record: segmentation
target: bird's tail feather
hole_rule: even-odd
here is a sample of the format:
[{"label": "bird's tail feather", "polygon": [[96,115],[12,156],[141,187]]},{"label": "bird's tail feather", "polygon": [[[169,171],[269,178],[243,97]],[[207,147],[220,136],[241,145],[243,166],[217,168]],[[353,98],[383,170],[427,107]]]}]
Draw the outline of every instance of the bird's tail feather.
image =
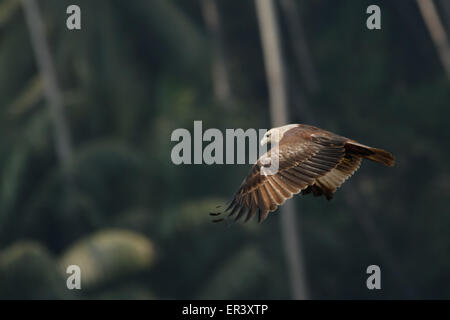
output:
[{"label": "bird's tail feather", "polygon": [[362,156],[364,158],[392,167],[395,163],[395,159],[393,155],[389,152],[382,149],[370,147],[353,141],[346,142],[346,149],[351,153]]}]

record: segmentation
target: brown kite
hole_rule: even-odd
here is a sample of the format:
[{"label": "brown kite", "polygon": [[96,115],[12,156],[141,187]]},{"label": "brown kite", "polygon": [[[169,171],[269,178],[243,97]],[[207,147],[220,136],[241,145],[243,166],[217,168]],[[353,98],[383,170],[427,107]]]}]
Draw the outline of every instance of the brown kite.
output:
[{"label": "brown kite", "polygon": [[[251,220],[258,212],[258,221],[261,222],[267,217],[269,213],[274,211],[288,199],[299,193],[306,194],[311,193],[315,196],[325,196],[329,201],[333,196],[334,192],[359,168],[363,158],[368,159],[389,166],[393,166],[395,162],[393,155],[384,150],[367,146],[352,140],[312,126],[300,124],[292,124],[269,130],[262,139],[261,145],[271,142],[272,149],[258,159],[225,210],[229,217],[236,215],[235,221],[246,215],[245,221]],[[271,174],[264,173],[264,168],[270,166],[273,155],[278,157],[278,170]],[[222,213],[211,213],[211,215],[216,216]],[[220,218],[213,221],[218,222],[224,219]]]}]

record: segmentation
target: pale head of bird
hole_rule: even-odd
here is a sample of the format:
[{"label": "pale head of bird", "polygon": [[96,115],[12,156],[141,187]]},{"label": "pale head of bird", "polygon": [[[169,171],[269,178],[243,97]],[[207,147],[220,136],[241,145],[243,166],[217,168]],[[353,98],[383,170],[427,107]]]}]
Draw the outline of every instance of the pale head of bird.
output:
[{"label": "pale head of bird", "polygon": [[290,124],[284,126],[273,128],[266,132],[262,139],[260,143],[262,147],[263,146],[268,143],[274,144],[278,144],[278,143],[283,137],[286,132],[291,129],[299,125],[295,124]]}]

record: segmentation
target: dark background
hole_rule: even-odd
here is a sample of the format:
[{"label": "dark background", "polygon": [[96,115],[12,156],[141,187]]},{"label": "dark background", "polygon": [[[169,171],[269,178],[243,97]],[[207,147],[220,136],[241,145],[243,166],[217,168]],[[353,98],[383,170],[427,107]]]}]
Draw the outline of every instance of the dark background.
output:
[{"label": "dark background", "polygon": [[[212,224],[208,213],[231,196],[249,169],[250,165],[174,165],[170,159],[172,130],[182,127],[192,131],[194,120],[203,120],[203,128],[270,128],[269,98],[257,17],[253,1],[216,1],[222,38],[218,40],[206,23],[202,0],[69,1],[53,0],[38,1],[63,103],[62,107],[72,149],[70,175],[66,175],[58,153],[57,134],[25,17],[20,1],[0,0],[0,298],[51,299],[243,299],[288,299],[292,297],[282,241],[279,214],[271,214],[263,224]],[[291,123],[308,123],[392,152],[398,161],[392,169],[365,160],[359,172],[340,188],[332,201],[305,195],[294,198],[309,298],[317,299],[450,298],[450,144],[450,82],[416,1],[309,1],[294,1],[309,53],[319,87],[312,87],[298,60],[296,34],[279,2],[275,1],[286,75]],[[217,94],[211,69],[215,60],[225,64],[230,90],[224,97]],[[66,27],[66,7],[72,3],[82,7],[82,30],[70,32]],[[66,266],[77,263],[82,269],[82,291],[66,289]],[[381,7],[382,30],[366,29],[366,7],[372,3]],[[372,264],[380,265],[382,290],[366,289],[366,267]],[[448,37],[450,29],[448,1],[433,1]]]}]

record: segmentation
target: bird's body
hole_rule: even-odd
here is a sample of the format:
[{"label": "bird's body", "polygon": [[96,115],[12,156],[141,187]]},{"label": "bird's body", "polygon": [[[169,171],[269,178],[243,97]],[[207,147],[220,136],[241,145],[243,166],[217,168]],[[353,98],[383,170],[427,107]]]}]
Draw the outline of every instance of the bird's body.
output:
[{"label": "bird's body", "polygon": [[[395,161],[392,154],[384,150],[371,147],[361,144],[351,139],[312,126],[300,124],[292,124],[269,130],[261,141],[262,145],[271,141],[272,148],[257,160],[233,197],[225,212],[229,212],[230,217],[236,216],[236,221],[246,215],[245,222],[259,213],[258,221],[262,222],[270,212],[274,211],[288,199],[301,192],[305,194],[312,193],[316,196],[324,195],[328,200],[332,198],[334,193],[359,167],[363,158],[378,162],[388,166],[393,166]],[[275,155],[278,159],[278,169],[275,173],[270,175],[264,174],[264,168],[270,165],[269,159]],[[274,143],[278,148],[273,147]],[[216,219],[220,221],[224,219]]]}]

